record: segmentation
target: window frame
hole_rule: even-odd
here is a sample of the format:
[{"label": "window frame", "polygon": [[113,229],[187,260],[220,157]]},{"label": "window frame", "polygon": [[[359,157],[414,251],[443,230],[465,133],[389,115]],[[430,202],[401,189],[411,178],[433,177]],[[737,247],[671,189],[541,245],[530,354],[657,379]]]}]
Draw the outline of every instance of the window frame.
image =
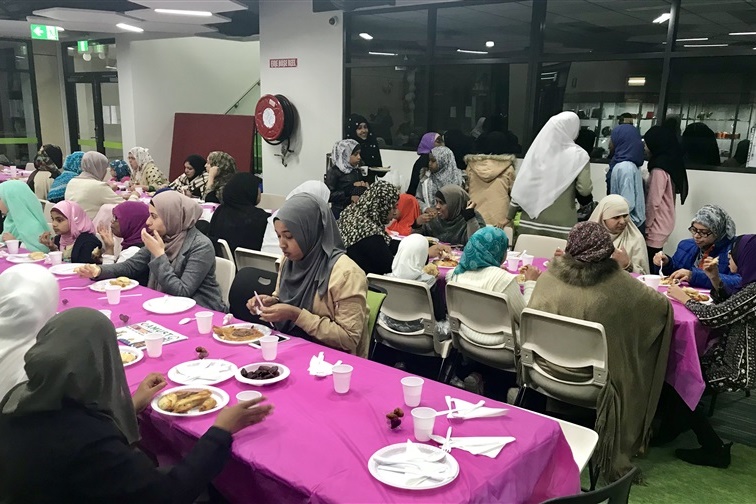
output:
[{"label": "window frame", "polygon": [[[29,162],[33,162],[36,154],[42,146],[41,128],[35,66],[34,58],[33,45],[32,41],[14,38],[4,37],[0,37],[0,42],[9,42],[21,44],[25,44],[27,49],[28,69],[15,69],[7,70],[8,73],[28,74],[30,81],[33,111],[35,126],[34,133],[37,141],[36,151],[29,153]],[[0,137],[1,138],[13,138],[11,137]],[[22,145],[31,145],[29,144],[19,144]]]}]

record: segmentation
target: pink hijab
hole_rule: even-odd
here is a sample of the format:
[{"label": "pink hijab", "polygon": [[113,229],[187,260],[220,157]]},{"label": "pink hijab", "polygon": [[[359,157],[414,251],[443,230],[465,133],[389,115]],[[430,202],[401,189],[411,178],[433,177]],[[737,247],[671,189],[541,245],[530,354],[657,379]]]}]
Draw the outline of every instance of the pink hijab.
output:
[{"label": "pink hijab", "polygon": [[60,235],[60,250],[64,250],[69,246],[73,245],[79,235],[86,232],[95,234],[95,228],[93,223],[81,206],[72,201],[65,200],[54,205],[53,209],[59,212],[68,219],[70,228],[69,233]]}]

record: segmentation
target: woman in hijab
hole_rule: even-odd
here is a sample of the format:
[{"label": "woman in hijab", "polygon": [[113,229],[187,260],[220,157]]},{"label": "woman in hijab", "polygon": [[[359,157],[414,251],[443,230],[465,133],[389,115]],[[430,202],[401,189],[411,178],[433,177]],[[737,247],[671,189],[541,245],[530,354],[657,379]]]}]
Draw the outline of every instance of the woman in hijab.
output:
[{"label": "woman in hijab", "polygon": [[48,193],[47,200],[53,203],[61,202],[64,199],[67,185],[70,181],[81,173],[81,162],[85,152],[76,151],[65,158],[62,171],[54,180],[51,185]]},{"label": "woman in hijab", "polygon": [[686,127],[682,135],[682,145],[686,161],[688,165],[700,165],[719,166],[721,162],[719,147],[717,141],[716,135],[706,124],[699,122],[690,124]]},{"label": "woman in hijab", "polygon": [[457,185],[446,185],[435,193],[435,217],[426,212],[419,216],[413,229],[414,233],[436,238],[441,242],[453,245],[465,245],[470,237],[479,229],[485,227],[486,223],[477,211],[467,192]]},{"label": "woman in hijab", "polygon": [[[56,278],[45,268],[36,264],[20,264],[12,266],[0,274],[0,367],[3,371],[0,375],[0,397],[4,396],[16,385],[27,379],[23,367],[25,354],[31,347],[39,330],[56,313],[59,299],[59,288]],[[28,309],[32,299],[34,304],[34,309]]]},{"label": "woman in hijab", "polygon": [[750,140],[743,140],[738,143],[734,155],[726,161],[722,163],[722,166],[727,167],[744,167],[748,160],[748,156],[750,148]]},{"label": "woman in hijab", "polygon": [[610,168],[607,174],[607,194],[617,194],[623,197],[628,201],[631,219],[642,233],[645,229],[646,214],[645,207],[645,198],[642,175],[640,169],[644,161],[644,148],[641,136],[636,127],[630,124],[621,124],[612,130],[610,142],[610,148],[613,153],[609,164]]},{"label": "woman in hijab", "polygon": [[44,216],[40,203],[26,183],[16,180],[10,180],[0,184],[0,211],[4,218],[2,239],[4,241],[16,239],[22,242],[25,248],[31,252],[48,252],[49,248],[39,242],[40,235],[50,230]]},{"label": "woman in hijab", "polygon": [[95,233],[95,228],[92,221],[77,203],[67,200],[56,204],[51,210],[52,223],[54,238],[49,231],[45,231],[39,238],[40,243],[47,247],[52,251],[63,251],[63,260],[75,263],[89,263],[96,262],[100,259],[102,245]]},{"label": "woman in hijab", "polygon": [[646,185],[646,226],[645,231],[648,257],[653,258],[656,253],[660,252],[674,229],[676,216],[676,194],[680,195],[681,205],[685,202],[688,192],[688,181],[681,149],[673,130],[664,127],[654,126],[648,130],[644,136],[646,150],[649,156],[648,166],[649,176]]},{"label": "woman in hijab", "polygon": [[361,159],[361,146],[357,141],[350,139],[338,141],[333,147],[331,157],[332,165],[327,172],[325,182],[330,192],[330,198],[331,208],[335,219],[339,218],[340,213],[349,205],[357,201],[368,186],[359,167]]},{"label": "woman in hijab", "polygon": [[296,194],[286,201],[277,214],[274,223],[284,257],[279,271],[276,290],[272,296],[260,295],[261,307],[256,296],[250,299],[247,305],[251,313],[260,315],[260,319],[273,324],[278,331],[314,340],[324,345],[366,358],[368,353],[369,339],[367,332],[368,309],[366,304],[367,282],[365,274],[346,254],[336,223],[326,203],[309,194]]},{"label": "woman in hijab", "polygon": [[[303,183],[292,190],[286,197],[286,201],[297,194],[310,194],[327,205],[330,197],[330,191],[326,185],[320,181],[311,180]],[[275,231],[274,220],[279,210],[275,210],[267,220],[267,224],[261,249],[262,252],[280,255],[282,254],[278,237]]]},{"label": "woman in hijab", "polygon": [[146,191],[153,192],[165,186],[169,182],[157,166],[149,153],[148,149],[136,146],[130,150],[127,158],[133,174],[132,179],[132,184],[140,187]]},{"label": "woman in hijab", "polygon": [[131,170],[129,165],[126,161],[119,159],[109,162],[110,169],[111,181],[113,181],[126,184],[125,183],[131,181]]},{"label": "woman in hijab", "polygon": [[[674,318],[670,302],[663,294],[651,289],[624,272],[612,257],[615,248],[606,227],[594,222],[582,222],[575,225],[569,234],[564,254],[553,259],[538,281],[527,308],[602,324],[606,332],[608,379],[595,404],[597,412],[594,430],[599,433],[599,442],[594,455],[597,466],[609,482],[619,478],[632,469],[631,458],[647,450],[651,426],[665,377]],[[565,368],[536,356],[536,363],[567,382],[583,382],[591,379],[593,369]]]},{"label": "woman in hijab", "polygon": [[223,301],[219,285],[215,277],[215,249],[210,239],[194,227],[203,211],[197,202],[175,191],[166,191],[154,196],[149,207],[150,212],[146,229],[142,230],[141,237],[145,246],[129,259],[121,263],[98,266],[89,265],[79,268],[79,275],[96,280],[123,276],[135,279],[148,272],[149,278],[148,287],[172,296],[191,297],[202,307],[212,310],[225,312],[227,308]]},{"label": "woman in hijab", "polygon": [[260,200],[259,186],[261,182],[260,178],[251,173],[237,173],[230,180],[223,192],[224,202],[214,211],[209,228],[209,235],[213,240],[222,239],[227,241],[232,252],[238,247],[254,250],[260,250],[269,214],[256,206]]},{"label": "woman in hijab", "polygon": [[371,273],[380,275],[389,273],[392,269],[393,254],[389,247],[391,240],[386,230],[386,226],[394,217],[399,196],[399,192],[396,187],[379,179],[363,195],[358,202],[350,206],[341,213],[338,224],[347,255],[367,274]]},{"label": "woman in hijab", "polygon": [[53,181],[60,173],[60,170],[63,165],[63,159],[60,147],[50,144],[46,144],[41,147],[34,159],[34,170],[27,179],[27,183],[38,199],[46,200]]},{"label": "woman in hijab", "polygon": [[739,287],[741,280],[740,274],[730,273],[728,256],[736,231],[735,223],[726,211],[715,205],[704,205],[693,218],[689,229],[693,238],[682,240],[678,245],[676,252],[671,258],[662,252],[658,252],[653,259],[654,265],[662,267],[662,272],[674,279],[688,282],[689,286],[707,289],[713,288],[711,282],[703,270],[705,260],[710,257],[718,259],[719,270],[721,279],[728,288],[735,289]]},{"label": "woman in hijab", "polygon": [[[146,229],[146,222],[149,217],[149,207],[140,201],[126,201],[112,208],[112,219],[109,226],[102,226],[97,229],[103,243],[103,255],[115,255],[115,242],[114,237],[121,239],[120,252],[116,258],[116,262],[123,262],[129,259],[145,246],[142,240],[142,230]],[[147,286],[147,274],[139,282]]]},{"label": "woman in hijab", "polygon": [[220,151],[212,151],[207,158],[207,162],[205,166],[208,173],[207,184],[208,191],[204,199],[209,202],[223,203],[223,192],[225,187],[231,179],[238,171],[235,159],[227,153]]},{"label": "woman in hijab", "polygon": [[81,163],[81,173],[67,184],[65,195],[66,200],[78,203],[84,210],[90,219],[94,219],[102,205],[109,204],[117,204],[124,201],[124,197],[117,195],[108,183],[104,181],[109,171],[109,163],[107,158],[101,153],[94,151],[89,151],[83,155]]},{"label": "woman in hijab", "polygon": [[209,189],[207,184],[209,175],[205,167],[207,161],[201,156],[196,154],[192,154],[185,159],[184,166],[184,173],[175,180],[169,184],[169,187],[191,197],[195,197],[201,199],[205,197]]},{"label": "woman in hijab", "polygon": [[[756,235],[743,235],[735,238],[729,258],[729,268],[732,273],[738,273],[742,279],[741,286],[733,288],[727,288],[720,276],[720,268],[712,258],[706,258],[702,269],[713,285],[711,292],[714,305],[705,305],[692,299],[678,286],[670,286],[668,295],[683,304],[694,313],[702,324],[720,330],[720,337],[702,358],[702,368],[708,387],[714,390],[731,392],[754,389],[756,378],[751,371],[756,364],[756,279]],[[674,435],[664,441],[669,441],[688,427],[692,428],[701,447],[697,449],[677,449],[676,456],[692,464],[726,468],[730,463],[730,449],[732,442],[725,445],[710,425],[704,412],[699,409],[693,411],[676,395],[676,408],[673,416],[678,426]]]},{"label": "woman in hijab", "polygon": [[505,133],[494,131],[487,134],[481,138],[479,154],[465,156],[467,166],[466,170],[470,196],[476,203],[476,208],[487,222],[503,228],[507,222],[507,213],[510,202],[510,195],[515,178],[515,162],[514,147],[509,141]]},{"label": "woman in hijab", "polygon": [[220,411],[213,424],[181,461],[169,468],[158,468],[140,451],[133,448],[139,437],[136,413],[144,410],[152,399],[167,384],[161,374],[149,373],[131,398],[118,347],[115,329],[111,321],[99,312],[86,308],[72,308],[54,317],[41,329],[34,344],[24,358],[28,380],[12,389],[0,403],[0,492],[9,503],[32,502],[157,502],[192,503],[222,469],[231,454],[232,435],[243,428],[261,422],[272,410],[272,405],[256,406],[266,398],[242,402]]},{"label": "woman in hijab", "polygon": [[472,136],[465,135],[461,130],[453,129],[445,132],[443,136],[443,144],[453,152],[456,165],[459,170],[464,170],[466,167],[464,158],[475,151],[475,141]]},{"label": "woman in hijab", "polygon": [[461,188],[464,184],[464,180],[461,173],[457,168],[453,152],[448,148],[444,146],[432,148],[429,158],[428,172],[420,183],[416,192],[416,197],[423,212],[434,206],[435,198],[435,194],[443,187],[447,185],[456,185]]},{"label": "woman in hijab", "polygon": [[608,195],[601,200],[591,216],[589,220],[603,225],[609,232],[615,247],[613,257],[625,271],[641,274],[650,273],[645,241],[642,234],[629,217],[629,207],[627,201],[620,195]]},{"label": "woman in hijab", "polygon": [[428,168],[429,162],[429,156],[431,151],[434,147],[443,146],[443,137],[437,133],[433,132],[429,132],[422,137],[417,149],[418,158],[413,166],[409,185],[407,190],[407,194],[416,195],[418,185],[424,172]]},{"label": "woman in hijab", "polygon": [[386,228],[390,231],[397,233],[401,236],[406,237],[412,233],[412,227],[415,223],[417,219],[421,214],[419,204],[416,198],[409,194],[404,193],[399,196],[397,206],[396,217],[392,223]]},{"label": "woman in hijab", "polygon": [[351,139],[359,143],[360,147],[361,159],[362,165],[369,167],[383,167],[380,151],[374,135],[366,118],[357,114],[351,114],[347,121],[347,131],[346,138]]},{"label": "woman in hijab", "polygon": [[563,112],[550,118],[534,140],[519,169],[511,193],[512,200],[507,217],[507,223],[511,222],[518,212],[522,211],[518,233],[551,236],[564,239],[577,221],[576,202],[577,196],[589,196],[592,192],[589,155],[575,143],[580,127],[580,120],[574,112]]}]

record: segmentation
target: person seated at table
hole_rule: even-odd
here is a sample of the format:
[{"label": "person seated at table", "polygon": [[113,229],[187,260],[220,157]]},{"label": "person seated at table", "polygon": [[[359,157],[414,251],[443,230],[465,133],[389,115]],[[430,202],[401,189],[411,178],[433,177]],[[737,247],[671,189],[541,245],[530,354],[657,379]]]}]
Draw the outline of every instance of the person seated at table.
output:
[{"label": "person seated at table", "polygon": [[471,201],[467,192],[458,185],[448,185],[441,188],[435,195],[436,200],[435,207],[432,211],[426,211],[417,218],[413,231],[422,235],[436,238],[441,242],[453,245],[465,245],[470,237],[479,229],[485,227],[486,223],[475,209],[475,203]]},{"label": "person seated at table", "polygon": [[443,146],[433,147],[429,156],[429,161],[428,170],[420,182],[416,193],[416,197],[422,211],[425,211],[435,205],[435,198],[438,191],[442,188],[448,185],[455,185],[461,188],[464,184],[462,173],[457,167],[454,157],[454,153],[447,147]]},{"label": "person seated at table", "polygon": [[168,185],[169,187],[191,197],[195,197],[201,199],[205,197],[209,189],[207,184],[209,175],[205,168],[207,161],[201,156],[196,154],[192,154],[185,159],[184,166],[184,173]]},{"label": "person seated at table", "polygon": [[[24,355],[31,347],[39,330],[57,311],[59,299],[59,285],[53,274],[45,267],[35,264],[17,264],[0,273],[0,370],[0,397],[4,396],[10,389],[28,378],[24,370]],[[28,308],[32,299],[34,309]]]},{"label": "person seated at table", "polygon": [[132,171],[131,183],[133,187],[141,187],[144,191],[153,192],[166,185],[168,181],[161,171],[156,165],[147,148],[137,146],[132,148],[128,153],[128,161]]},{"label": "person seated at table", "polygon": [[[311,180],[303,183],[295,188],[286,196],[286,201],[295,195],[304,193],[309,194],[328,204],[330,196],[330,190],[323,182],[315,180]],[[279,245],[279,240],[275,230],[274,223],[275,218],[279,209],[275,209],[267,220],[261,251],[272,254],[281,255],[282,251]]]},{"label": "person seated at table", "polygon": [[325,182],[330,192],[329,200],[334,217],[338,219],[342,211],[352,203],[356,202],[365,190],[367,186],[359,166],[361,161],[361,147],[357,141],[350,139],[338,141],[333,147],[331,157],[332,166],[327,171]]},{"label": "person seated at table", "polygon": [[261,197],[259,190],[261,179],[250,172],[236,174],[230,179],[223,192],[223,202],[213,213],[209,228],[209,235],[212,240],[225,239],[228,243],[232,253],[239,247],[260,251],[269,213],[256,206],[260,201]]},{"label": "person seated at table", "polygon": [[67,184],[65,195],[66,200],[75,202],[82,207],[90,219],[94,218],[102,205],[109,204],[117,204],[124,201],[124,196],[120,196],[104,181],[109,169],[108,159],[101,153],[94,151],[84,153],[81,163],[81,173]]},{"label": "person seated at table", "polygon": [[412,232],[412,227],[421,213],[418,201],[413,195],[404,193],[399,195],[396,211],[396,215],[393,221],[387,226],[387,230],[395,232],[404,237],[409,236]]},{"label": "person seated at table", "polygon": [[357,203],[351,205],[342,212],[338,222],[338,227],[343,240],[347,255],[367,274],[373,273],[381,275],[391,272],[392,268],[393,254],[389,247],[392,240],[386,231],[386,226],[393,218],[399,197],[399,192],[396,187],[386,182],[378,180],[364,193]]},{"label": "person seated at table", "polygon": [[79,205],[72,201],[62,201],[54,206],[51,210],[52,225],[54,236],[49,231],[45,231],[39,238],[40,243],[46,246],[52,251],[62,251],[64,261],[75,263],[92,263],[100,261],[102,243],[96,235],[95,228],[93,222]]},{"label": "person seated at table", "polygon": [[55,178],[60,174],[60,170],[63,164],[63,157],[60,147],[50,144],[45,144],[40,149],[34,159],[34,170],[27,179],[27,183],[31,189],[39,199],[47,199],[48,193]]},{"label": "person seated at table", "polygon": [[67,185],[70,181],[81,173],[81,162],[85,152],[77,151],[67,156],[64,161],[61,173],[54,179],[50,187],[47,197],[48,202],[56,203],[62,201],[65,197]]},{"label": "person seated at table", "polygon": [[629,206],[625,198],[619,195],[613,194],[603,198],[590,216],[589,220],[603,225],[609,231],[615,247],[614,258],[625,271],[641,274],[646,274],[650,273],[646,244],[644,237],[630,217]]},{"label": "person seated at table", "polygon": [[310,339],[331,347],[362,357],[367,357],[369,342],[367,331],[368,312],[366,303],[367,281],[365,273],[346,254],[336,223],[326,203],[309,194],[297,194],[285,202],[275,218],[275,227],[284,257],[279,271],[276,289],[272,296],[259,295],[262,307],[255,296],[246,304],[252,314],[259,314],[262,320],[271,323],[281,332]]},{"label": "person seated at table", "polygon": [[[97,231],[103,244],[102,255],[115,255],[115,263],[127,261],[145,246],[142,240],[142,230],[147,228],[146,222],[149,217],[149,207],[140,201],[127,201],[112,208],[110,225],[99,225]],[[149,270],[134,278],[140,285],[147,286],[149,281]],[[119,252],[116,256],[115,238],[121,238]]]},{"label": "person seated at table", "polygon": [[606,178],[607,182],[607,194],[617,194],[625,198],[629,204],[631,219],[642,232],[645,230],[646,213],[645,206],[645,196],[642,177],[640,169],[644,162],[644,145],[638,129],[632,124],[622,124],[612,129],[610,141],[610,149],[612,153]]},{"label": "person seated at table", "polygon": [[231,179],[238,171],[235,159],[227,153],[220,151],[214,151],[209,153],[205,167],[208,174],[207,183],[206,182],[207,191],[205,195],[205,201],[216,203],[223,203],[223,193],[224,189]]},{"label": "person seated at table", "polygon": [[428,168],[429,164],[429,156],[431,151],[434,147],[443,146],[443,138],[440,134],[433,132],[428,132],[421,139],[417,149],[418,158],[414,164],[412,169],[410,181],[406,193],[414,196],[417,191],[421,176]]},{"label": "person seated at table", "polygon": [[4,218],[2,240],[19,240],[29,252],[48,252],[50,248],[39,242],[39,236],[50,230],[45,218],[39,201],[26,183],[19,180],[10,180],[0,184],[0,212]]},{"label": "person seated at table", "polygon": [[[756,364],[756,234],[738,236],[734,241],[728,262],[730,271],[739,274],[742,280],[739,286],[727,287],[720,275],[720,268],[711,256],[705,259],[702,269],[712,284],[711,296],[715,304],[706,305],[692,299],[678,286],[670,286],[668,295],[686,306],[704,326],[718,329],[720,336],[714,345],[708,348],[701,360],[703,373],[708,387],[716,391],[740,391],[753,389],[756,384],[756,378],[751,371]],[[682,432],[688,426],[693,429],[701,447],[697,449],[676,449],[677,457],[692,464],[726,468],[730,463],[730,450],[732,443],[724,444],[709,423],[706,415],[700,408],[693,411],[678,397],[674,398],[677,404],[673,417],[677,420],[679,427],[676,433]]]},{"label": "person seated at table", "polygon": [[197,202],[175,191],[166,191],[154,196],[149,207],[150,215],[146,222],[147,228],[142,231],[142,240],[145,246],[126,261],[102,266],[88,265],[79,268],[78,273],[84,277],[98,280],[124,276],[134,279],[149,271],[148,287],[168,295],[193,298],[201,307],[217,311],[227,311],[215,274],[215,250],[211,240],[194,227],[203,211]]},{"label": "person seated at table", "polygon": [[[608,353],[608,381],[598,398],[595,428],[599,435],[596,463],[608,481],[616,480],[632,468],[630,459],[647,448],[649,432],[665,377],[672,329],[674,324],[672,307],[668,299],[625,273],[612,257],[615,248],[609,233],[603,225],[589,221],[576,224],[569,234],[564,254],[553,259],[536,284],[528,308],[602,324],[605,330]],[[563,368],[536,357],[536,363],[568,381],[586,381],[592,379],[592,369]]]},{"label": "person seated at table", "polygon": [[110,161],[109,165],[110,167],[109,171],[111,178],[110,183],[118,183],[125,184],[131,181],[131,172],[129,164],[125,161],[121,159]]},{"label": "person seated at table", "polygon": [[172,467],[155,467],[148,456],[133,447],[140,439],[136,413],[144,410],[156,394],[166,386],[166,379],[156,373],[148,374],[131,397],[118,348],[115,328],[109,319],[94,309],[73,307],[50,319],[39,332],[34,344],[25,356],[25,370],[29,379],[11,390],[0,403],[0,493],[8,503],[34,502],[193,503],[220,472],[231,455],[232,435],[246,427],[262,422],[272,411],[273,405],[262,405],[263,397],[221,409],[211,426],[182,460]]},{"label": "person seated at table", "polygon": [[671,258],[662,252],[657,253],[653,259],[654,264],[662,267],[662,272],[674,279],[688,282],[689,286],[707,289],[713,288],[711,282],[703,270],[704,260],[709,257],[717,259],[721,279],[725,286],[731,289],[735,289],[739,286],[741,279],[738,273],[730,273],[728,265],[728,255],[731,245],[736,233],[736,227],[734,222],[727,212],[717,205],[704,205],[693,218],[689,230],[694,238],[682,240],[678,245],[676,252]]}]

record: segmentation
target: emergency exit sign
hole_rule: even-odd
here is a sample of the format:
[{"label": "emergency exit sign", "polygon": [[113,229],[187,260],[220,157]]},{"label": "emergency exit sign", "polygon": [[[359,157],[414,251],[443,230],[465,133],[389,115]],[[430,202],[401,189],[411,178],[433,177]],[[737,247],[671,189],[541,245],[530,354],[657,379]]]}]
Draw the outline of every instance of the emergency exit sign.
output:
[{"label": "emergency exit sign", "polygon": [[32,39],[49,40],[59,40],[58,34],[58,30],[56,26],[41,25],[35,24],[30,24],[31,36]]},{"label": "emergency exit sign", "polygon": [[89,42],[85,40],[80,40],[82,41],[77,41],[77,50],[79,53],[83,53],[88,52],[89,48]]},{"label": "emergency exit sign", "polygon": [[283,58],[281,59],[270,59],[269,62],[270,68],[294,68],[298,66],[298,58]]}]

